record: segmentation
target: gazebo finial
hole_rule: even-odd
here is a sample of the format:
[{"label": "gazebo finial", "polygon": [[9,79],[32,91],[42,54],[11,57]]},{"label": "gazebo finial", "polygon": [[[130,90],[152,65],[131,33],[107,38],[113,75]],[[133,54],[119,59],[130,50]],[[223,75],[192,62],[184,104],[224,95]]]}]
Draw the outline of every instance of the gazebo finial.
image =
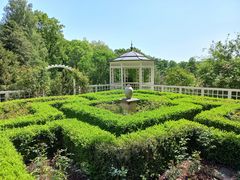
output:
[{"label": "gazebo finial", "polygon": [[131,47],[130,48],[132,52],[133,50],[133,44],[131,40]]}]

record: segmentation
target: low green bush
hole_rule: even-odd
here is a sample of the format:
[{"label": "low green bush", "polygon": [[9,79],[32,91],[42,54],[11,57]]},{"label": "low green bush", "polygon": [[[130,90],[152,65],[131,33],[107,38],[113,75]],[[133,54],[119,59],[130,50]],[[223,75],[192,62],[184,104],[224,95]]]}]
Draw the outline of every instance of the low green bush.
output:
[{"label": "low green bush", "polygon": [[103,129],[111,132],[117,135],[124,133],[132,132],[141,129],[148,127],[155,124],[162,123],[169,119],[177,120],[183,118],[193,119],[194,115],[198,113],[202,110],[202,106],[188,103],[182,103],[178,105],[174,106],[165,106],[158,109],[153,110],[144,112],[140,112],[132,115],[123,116],[123,115],[116,114],[108,110],[98,108],[85,105],[76,102],[74,103],[64,104],[60,109],[69,117],[75,117],[80,119],[93,125],[97,125]]},{"label": "low green bush", "polygon": [[[157,125],[144,130],[121,136],[117,141],[117,146],[109,145],[111,146],[100,146],[96,154],[97,154],[94,167],[101,163],[101,168],[96,168],[96,173],[103,172],[104,177],[98,177],[98,179],[111,179],[108,174],[111,174],[112,169],[119,171],[123,170],[127,172],[126,177],[128,179],[141,179],[139,178],[152,179],[157,178],[159,174],[164,172],[168,166],[169,162],[178,162],[189,156],[194,152],[197,151],[201,152],[201,156],[206,160],[211,161],[229,166],[239,170],[240,168],[240,136],[233,133],[222,132],[222,131],[216,129],[212,129],[198,123],[185,120],[181,120],[177,121],[169,121],[161,125]],[[119,174],[118,178],[121,178]]]},{"label": "low green bush", "polygon": [[235,110],[240,109],[240,104],[226,104],[219,107],[211,109],[211,110],[204,111],[197,115],[194,119],[196,121],[200,123],[204,124],[208,126],[213,126],[213,127],[228,131],[231,131],[240,134],[240,121],[232,120],[228,118],[227,117],[229,113]]},{"label": "low green bush", "polygon": [[15,103],[17,102],[11,102],[11,101],[7,103],[0,103],[0,120],[5,119],[14,118],[20,116],[29,115],[27,114],[32,114],[34,113],[32,108],[31,107],[31,103],[27,102],[21,102]]},{"label": "low green bush", "polygon": [[[113,113],[108,110],[93,106],[99,103],[106,103],[120,99],[124,97],[122,90],[111,91],[64,97],[56,97],[11,101],[5,103],[30,103],[31,114],[3,120],[0,120],[0,178],[4,179],[34,179],[26,170],[24,163],[28,164],[30,159],[34,159],[36,153],[30,149],[36,144],[45,142],[48,146],[47,152],[49,156],[59,149],[67,149],[67,152],[71,154],[73,159],[86,174],[92,179],[155,179],[168,168],[170,162],[177,163],[191,155],[194,151],[199,151],[202,158],[209,162],[218,163],[229,166],[240,171],[240,145],[239,124],[239,120],[228,118],[230,113],[240,108],[238,101],[218,99],[152,91],[139,90],[134,92],[134,97],[145,100],[163,103],[165,105],[152,110],[140,112],[125,116]],[[63,119],[65,116],[78,119]],[[6,104],[0,104],[0,109]],[[189,120],[178,120],[184,118]]]},{"label": "low green bush", "polygon": [[51,121],[64,118],[64,114],[60,111],[46,103],[35,102],[34,104],[33,102],[31,106],[32,110],[36,113],[24,116],[19,116],[19,117],[2,120],[0,120],[0,130],[2,130],[10,128],[22,127],[24,126],[36,124],[43,124],[48,121]]},{"label": "low green bush", "polygon": [[[80,167],[87,172],[91,173],[93,168],[90,162],[94,161],[95,155],[95,146],[102,144],[113,144],[116,140],[115,136],[108,132],[104,131],[99,128],[77,120],[71,119],[67,119],[58,121],[50,122],[44,125],[34,125],[21,128],[14,129],[10,129],[2,132],[5,136],[3,136],[6,140],[8,142],[12,141],[15,146],[19,152],[23,155],[23,159],[25,163],[30,163],[28,159],[33,159],[36,157],[36,153],[31,151],[31,147],[34,147],[35,144],[42,143],[46,143],[48,146],[48,154],[53,154],[57,149],[62,148],[67,149],[67,151],[71,153],[75,162],[79,163]],[[7,160],[3,159],[4,163]],[[16,166],[20,166],[17,163]],[[4,150],[7,151],[7,149]]]},{"label": "low green bush", "polygon": [[11,142],[5,136],[1,135],[0,136],[0,179],[34,179],[26,170],[22,157],[15,149],[15,148]]},{"label": "low green bush", "polygon": [[[50,151],[58,146],[62,148],[67,148],[68,152],[73,154],[73,158],[75,162],[79,163],[80,168],[85,172],[93,179],[104,179],[125,178],[129,179],[150,178],[157,178],[158,174],[164,172],[170,161],[176,162],[180,161],[197,151],[201,152],[201,156],[206,160],[231,166],[236,169],[240,169],[240,136],[233,133],[225,132],[202,125],[198,123],[186,120],[170,121],[160,125],[156,125],[143,130],[123,135],[117,138],[110,133],[102,130],[98,127],[73,119],[68,119],[50,122],[44,125],[35,125],[16,129],[12,129],[4,131],[4,135],[1,139],[7,146],[11,146],[13,153],[17,154],[12,144],[8,139],[12,141],[17,149],[23,155],[25,162],[33,155],[27,151],[28,147],[33,145],[38,142],[43,142],[49,145]],[[9,169],[16,168],[24,168],[22,160],[18,158],[20,162],[9,165]],[[4,157],[2,163],[7,163],[12,153]],[[8,149],[2,147],[1,155],[4,155]]]}]

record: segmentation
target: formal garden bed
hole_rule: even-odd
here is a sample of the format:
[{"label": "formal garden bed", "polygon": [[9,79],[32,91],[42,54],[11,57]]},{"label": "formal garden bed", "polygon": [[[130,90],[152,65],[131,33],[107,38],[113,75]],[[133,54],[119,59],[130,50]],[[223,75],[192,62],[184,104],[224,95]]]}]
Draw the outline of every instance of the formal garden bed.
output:
[{"label": "formal garden bed", "polygon": [[[117,108],[119,100],[125,96],[121,90],[114,90],[73,96],[40,98],[5,102],[0,104],[2,110],[7,107],[8,111],[0,110],[0,116],[5,118],[0,121],[0,154],[1,162],[0,177],[7,179],[34,179],[42,177],[66,179],[82,178],[89,179],[153,179],[160,178],[164,179],[184,178],[188,177],[192,179],[214,177],[218,174],[208,174],[207,170],[215,169],[220,171],[219,166],[231,171],[231,177],[237,178],[240,167],[240,124],[238,115],[240,106],[239,101],[166,93],[139,90],[134,93],[134,97],[140,99],[137,105],[137,111],[132,114],[121,114]],[[28,110],[13,116],[7,115],[16,112],[21,112],[21,108],[29,108]],[[19,103],[24,103],[19,109],[14,107]]]}]

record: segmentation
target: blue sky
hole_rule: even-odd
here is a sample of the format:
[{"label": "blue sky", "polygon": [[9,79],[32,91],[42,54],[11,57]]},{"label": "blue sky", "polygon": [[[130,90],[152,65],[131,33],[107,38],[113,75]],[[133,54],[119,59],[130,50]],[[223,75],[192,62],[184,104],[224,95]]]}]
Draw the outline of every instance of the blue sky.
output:
[{"label": "blue sky", "polygon": [[[212,41],[225,40],[228,33],[234,37],[235,33],[240,31],[240,0],[122,0],[120,1],[112,0],[28,0],[33,4],[33,8],[46,12],[51,17],[57,18],[61,23],[65,25],[64,32],[65,38],[70,39],[81,39],[86,38],[91,41],[96,40],[104,41],[111,49],[124,48],[128,48],[132,39],[134,45],[145,53],[159,58],[172,59],[177,61],[186,60],[193,56],[205,56],[208,52],[203,48],[209,48]],[[3,14],[3,7],[7,4],[7,0],[0,0],[0,13]]]}]

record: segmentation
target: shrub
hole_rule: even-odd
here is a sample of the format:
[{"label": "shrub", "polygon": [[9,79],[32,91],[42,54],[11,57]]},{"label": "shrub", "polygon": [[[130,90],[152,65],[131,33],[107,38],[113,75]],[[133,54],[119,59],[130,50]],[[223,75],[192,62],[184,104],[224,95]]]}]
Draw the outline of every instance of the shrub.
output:
[{"label": "shrub", "polygon": [[100,127],[105,130],[109,131],[117,135],[121,134],[135,131],[139,129],[143,129],[150,126],[155,124],[162,123],[169,119],[178,120],[176,119],[187,118],[192,119],[195,114],[201,111],[202,107],[198,105],[187,103],[182,103],[178,105],[174,106],[168,106],[153,110],[144,112],[140,112],[132,115],[123,116],[118,114],[115,114],[107,110],[89,106],[81,104],[76,102],[77,103],[71,103],[65,104],[60,108],[67,116],[72,117],[76,117],[91,124],[96,125]]},{"label": "shrub", "polygon": [[220,129],[228,131],[232,131],[236,133],[240,134],[240,123],[239,121],[235,121],[227,118],[228,113],[240,108],[240,104],[226,104],[219,107],[211,109],[211,110],[204,111],[197,115],[194,119],[194,120],[199,122],[208,126],[212,126]]},{"label": "shrub", "polygon": [[[5,168],[0,168],[0,177],[10,179],[29,179],[34,178],[26,172],[26,167],[24,163],[29,164],[31,159],[34,159],[38,154],[31,149],[37,144],[42,143],[47,143],[47,147],[46,156],[52,156],[59,149],[67,149],[67,153],[71,153],[73,159],[86,174],[93,179],[153,179],[158,177],[159,173],[165,172],[171,162],[175,165],[189,157],[194,151],[199,151],[202,159],[215,163],[218,163],[230,166],[236,169],[240,169],[240,145],[239,122],[228,117],[229,114],[239,108],[239,101],[224,100],[202,97],[196,97],[179,94],[140,90],[135,92],[134,96],[144,101],[146,100],[164,104],[158,108],[125,116],[113,113],[108,110],[95,107],[96,104],[103,103],[107,103],[123,98],[122,90],[104,92],[87,94],[77,96],[41,98],[37,99],[12,101],[0,104],[0,108],[7,104],[10,107],[14,107],[14,103],[19,104],[30,103],[31,114],[21,116],[4,120],[0,120],[0,166]],[[78,118],[76,119],[62,119],[66,117]],[[178,120],[184,118],[189,120]]]},{"label": "shrub", "polygon": [[16,152],[16,151],[13,145],[5,136],[1,135],[0,136],[0,178],[3,179],[35,179],[29,174],[28,174],[26,170],[20,154]]},{"label": "shrub", "polygon": [[22,127],[24,126],[36,124],[43,124],[48,121],[52,121],[58,119],[62,119],[64,116],[64,114],[55,108],[51,106],[47,103],[33,103],[31,106],[32,109],[35,113],[31,115],[21,116],[19,117],[2,120],[0,120],[0,129],[2,130],[10,128]]},{"label": "shrub", "polygon": [[[239,155],[240,151],[240,136],[233,133],[222,132],[222,131],[216,129],[212,129],[194,122],[183,120],[176,121],[169,121],[161,125],[157,125],[144,130],[125,135],[118,138],[117,146],[111,146],[106,148],[106,146],[99,147],[98,151],[97,162],[102,164],[102,170],[106,171],[108,166],[108,171],[111,171],[112,167],[116,169],[120,169],[124,168],[127,172],[127,179],[137,179],[140,177],[144,177],[147,179],[157,177],[159,173],[163,173],[168,166],[168,163],[172,161],[178,162],[179,156],[181,160],[190,155],[195,151],[199,151],[204,159],[227,165],[240,170],[240,159]],[[101,172],[100,168],[97,172]]]}]

